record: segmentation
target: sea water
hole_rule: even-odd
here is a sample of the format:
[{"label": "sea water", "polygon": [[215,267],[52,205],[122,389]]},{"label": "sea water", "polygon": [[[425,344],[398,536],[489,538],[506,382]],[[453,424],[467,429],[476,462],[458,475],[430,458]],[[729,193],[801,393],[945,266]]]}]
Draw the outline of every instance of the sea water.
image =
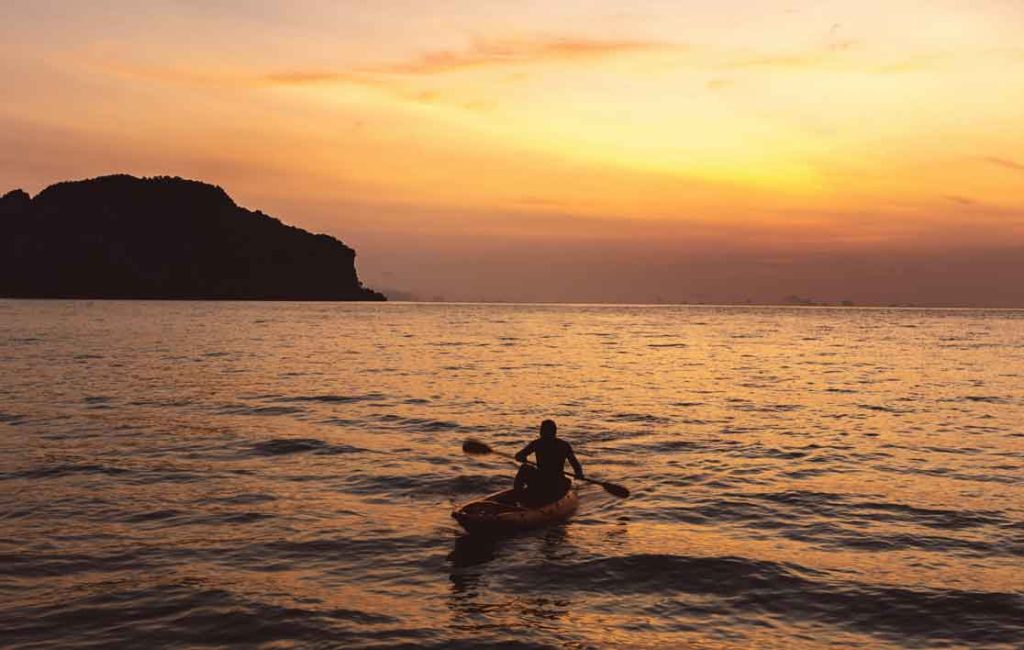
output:
[{"label": "sea water", "polygon": [[[272,647],[839,647],[1024,646],[1024,312],[962,310],[427,304],[3,301],[0,310],[0,645],[9,647],[266,645]],[[543,418],[554,418],[591,476],[621,483],[634,493],[624,501],[584,484],[579,513],[562,525],[501,539],[465,536],[449,515],[454,505],[509,486],[515,467],[500,458],[464,458],[459,445],[470,436],[512,453],[528,441]]]}]

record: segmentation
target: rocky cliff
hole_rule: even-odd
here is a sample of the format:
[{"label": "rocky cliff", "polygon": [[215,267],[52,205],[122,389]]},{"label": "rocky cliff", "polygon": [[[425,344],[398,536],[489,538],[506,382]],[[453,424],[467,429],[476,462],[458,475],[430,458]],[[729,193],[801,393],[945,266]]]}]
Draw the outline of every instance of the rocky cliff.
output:
[{"label": "rocky cliff", "polygon": [[384,296],[361,286],[354,266],[355,251],[331,236],[311,234],[259,212],[240,208],[221,188],[200,182],[168,177],[142,178],[121,175],[54,184],[33,197],[18,189],[0,197],[0,296],[48,298],[356,300],[384,300]]}]

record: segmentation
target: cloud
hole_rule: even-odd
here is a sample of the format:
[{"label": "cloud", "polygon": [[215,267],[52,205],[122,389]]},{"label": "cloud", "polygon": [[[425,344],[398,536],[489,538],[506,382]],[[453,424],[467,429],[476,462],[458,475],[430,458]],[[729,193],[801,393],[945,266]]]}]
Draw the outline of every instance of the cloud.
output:
[{"label": "cloud", "polygon": [[414,80],[474,69],[543,65],[552,63],[590,61],[625,55],[683,49],[680,45],[638,40],[603,40],[563,37],[526,39],[476,40],[465,50],[439,50],[425,53],[404,61],[338,69],[302,69],[273,72],[259,78],[258,83],[286,86],[341,84],[371,88],[402,100],[422,104],[443,104],[474,112],[485,112],[494,109],[494,103],[488,100],[468,99],[416,86]]},{"label": "cloud", "polygon": [[633,40],[601,40],[564,37],[504,40],[477,40],[467,49],[459,51],[444,50],[427,53],[408,61],[378,66],[363,70],[367,72],[412,75],[440,74],[470,68],[497,66],[541,64],[551,62],[589,60],[627,54],[647,52],[679,48],[679,46],[660,42]]},{"label": "cloud", "polygon": [[707,70],[719,74],[706,86],[711,90],[720,90],[734,81],[723,77],[725,73],[757,69],[804,70],[819,69],[868,71],[882,74],[913,72],[934,66],[942,57],[934,55],[920,55],[903,60],[870,64],[855,60],[861,45],[855,41],[835,39],[838,23],[829,33],[827,42],[821,45],[789,52],[763,52],[744,50],[726,50],[653,40],[601,39],[565,36],[544,36],[521,38],[475,39],[466,48],[429,51],[404,60],[335,69],[295,69],[266,74],[261,81],[284,85],[352,84],[382,88],[391,87],[396,80],[433,77],[475,69],[518,68],[559,63],[580,63],[637,55],[671,55],[676,65]]},{"label": "cloud", "polygon": [[341,71],[319,70],[296,70],[273,73],[266,76],[265,81],[289,85],[337,83],[374,84],[374,79],[384,76],[421,76],[436,75],[476,68],[531,65],[539,65],[556,62],[585,61],[630,54],[680,49],[681,46],[659,42],[635,40],[604,40],[564,37],[546,38],[489,40],[476,40],[465,50],[441,50],[425,53],[405,61],[353,68]]},{"label": "cloud", "polygon": [[966,206],[972,206],[980,204],[977,200],[971,198],[958,195],[946,195],[944,198],[949,201],[956,204]]},{"label": "cloud", "polygon": [[301,70],[296,70],[267,74],[264,80],[274,83],[285,85],[297,85],[330,83],[354,81],[351,74],[340,72],[323,71]]},{"label": "cloud", "polygon": [[1009,159],[997,157],[984,157],[983,160],[991,164],[999,166],[1003,168],[1019,172],[1024,173],[1024,164]]},{"label": "cloud", "polygon": [[301,86],[325,84],[342,84],[367,88],[399,100],[424,105],[444,105],[478,113],[492,111],[496,106],[495,101],[461,98],[454,94],[447,93],[434,89],[423,89],[412,87],[402,81],[375,75],[341,72],[292,71],[267,75],[258,80],[264,84],[287,86]]},{"label": "cloud", "polygon": [[291,70],[266,75],[266,81],[291,85],[333,83],[368,83],[385,78],[433,76],[474,69],[542,65],[555,63],[592,61],[637,54],[687,54],[676,62],[681,65],[718,70],[732,70],[748,68],[809,68],[835,65],[843,51],[828,47],[793,53],[773,54],[730,52],[691,48],[685,45],[656,41],[630,40],[600,40],[565,37],[524,39],[477,40],[464,50],[435,50],[403,61],[336,70]]}]

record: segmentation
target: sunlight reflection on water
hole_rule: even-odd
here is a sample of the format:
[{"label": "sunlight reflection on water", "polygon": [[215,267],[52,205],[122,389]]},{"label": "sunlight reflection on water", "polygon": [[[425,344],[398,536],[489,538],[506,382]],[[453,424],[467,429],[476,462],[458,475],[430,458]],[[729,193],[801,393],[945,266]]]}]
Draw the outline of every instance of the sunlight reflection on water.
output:
[{"label": "sunlight reflection on water", "polygon": [[[4,643],[61,645],[278,643],[362,646],[525,644],[588,647],[611,645],[1007,645],[1024,645],[1024,391],[1024,311],[680,307],[2,301],[0,305],[0,483],[0,565]],[[510,452],[529,438],[541,417],[555,417],[591,475],[622,482],[634,491],[626,502],[585,486],[580,512],[567,524],[498,541],[463,536],[448,516],[452,505],[507,486],[513,467],[460,457],[459,444],[472,435]]]}]

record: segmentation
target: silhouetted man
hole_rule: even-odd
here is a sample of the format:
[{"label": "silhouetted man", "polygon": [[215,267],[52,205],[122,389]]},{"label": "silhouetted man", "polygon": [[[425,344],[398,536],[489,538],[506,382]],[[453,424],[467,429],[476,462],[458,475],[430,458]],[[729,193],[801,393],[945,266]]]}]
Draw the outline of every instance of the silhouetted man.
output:
[{"label": "silhouetted man", "polygon": [[[531,442],[514,456],[522,464],[515,478],[515,490],[525,496],[527,501],[536,504],[555,501],[568,489],[570,482],[563,474],[566,460],[570,463],[577,478],[583,478],[583,470],[569,443],[556,437],[557,427],[554,421],[547,419],[540,424],[540,437]],[[525,464],[530,454],[536,454],[536,467]]]}]

